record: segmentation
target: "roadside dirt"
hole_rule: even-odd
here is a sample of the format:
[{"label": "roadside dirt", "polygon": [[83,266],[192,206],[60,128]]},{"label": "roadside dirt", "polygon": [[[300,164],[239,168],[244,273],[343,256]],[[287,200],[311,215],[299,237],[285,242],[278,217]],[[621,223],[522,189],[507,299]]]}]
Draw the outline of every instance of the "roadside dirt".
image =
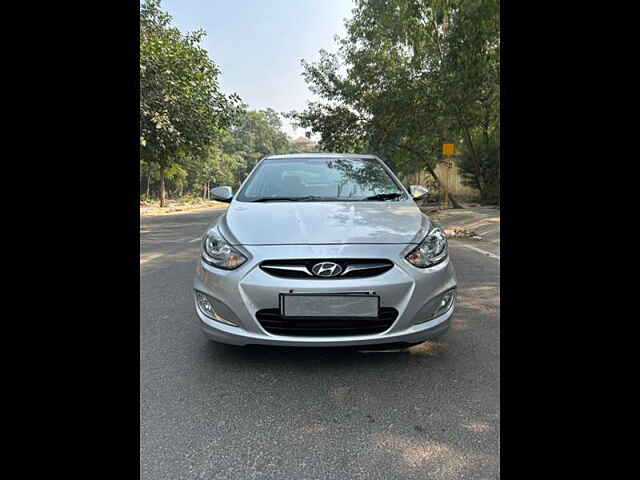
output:
[{"label": "roadside dirt", "polygon": [[158,202],[143,204],[140,205],[140,217],[147,216],[165,215],[175,213],[182,213],[188,211],[193,211],[212,208],[221,208],[227,206],[227,204],[222,202],[212,201],[196,202],[198,203],[191,202],[175,201],[169,200],[164,208],[160,208]]},{"label": "roadside dirt", "polygon": [[476,240],[483,240],[486,233],[492,233],[499,230],[500,224],[500,209],[496,207],[479,206],[470,208],[460,209],[448,209],[444,210],[431,206],[422,209],[432,220],[442,228],[448,238],[454,238]]}]

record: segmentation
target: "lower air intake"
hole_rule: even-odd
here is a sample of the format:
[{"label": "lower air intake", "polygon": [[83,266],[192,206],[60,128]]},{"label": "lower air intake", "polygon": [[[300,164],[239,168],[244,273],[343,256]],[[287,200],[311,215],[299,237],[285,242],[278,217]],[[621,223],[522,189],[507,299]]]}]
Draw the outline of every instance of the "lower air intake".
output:
[{"label": "lower air intake", "polygon": [[256,312],[256,318],[263,328],[268,332],[275,335],[298,336],[337,336],[370,335],[385,332],[393,323],[398,315],[397,309],[388,307],[380,307],[378,319],[343,319],[334,317],[328,318],[319,317],[311,319],[303,319],[285,318],[281,316],[279,309],[264,309]]}]

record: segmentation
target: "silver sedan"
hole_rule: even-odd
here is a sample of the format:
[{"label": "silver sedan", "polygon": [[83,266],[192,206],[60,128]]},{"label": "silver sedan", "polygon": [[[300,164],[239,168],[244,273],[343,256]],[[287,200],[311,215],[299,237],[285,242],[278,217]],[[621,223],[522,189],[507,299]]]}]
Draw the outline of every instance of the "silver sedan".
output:
[{"label": "silver sedan", "polygon": [[331,154],[292,154],[266,157],[259,162],[234,196],[230,187],[219,187],[212,190],[215,199],[230,203],[229,208],[204,233],[194,283],[194,302],[200,325],[207,336],[217,342],[237,345],[260,344],[291,346],[362,346],[380,344],[411,345],[441,336],[448,328],[455,308],[456,284],[454,269],[449,257],[446,237],[416,205],[415,200],[427,194],[423,187],[412,186],[407,190],[383,161],[372,155]]}]

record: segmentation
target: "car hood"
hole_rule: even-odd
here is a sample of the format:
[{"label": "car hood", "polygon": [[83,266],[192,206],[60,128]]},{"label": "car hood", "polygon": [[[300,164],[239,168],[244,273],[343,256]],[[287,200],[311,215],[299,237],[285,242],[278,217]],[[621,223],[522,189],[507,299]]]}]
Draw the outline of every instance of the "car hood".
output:
[{"label": "car hood", "polygon": [[423,239],[432,224],[411,200],[399,202],[387,201],[383,202],[275,202],[261,203],[233,202],[220,220],[219,226],[222,233],[230,243],[238,245],[334,244],[399,244],[418,243]]}]

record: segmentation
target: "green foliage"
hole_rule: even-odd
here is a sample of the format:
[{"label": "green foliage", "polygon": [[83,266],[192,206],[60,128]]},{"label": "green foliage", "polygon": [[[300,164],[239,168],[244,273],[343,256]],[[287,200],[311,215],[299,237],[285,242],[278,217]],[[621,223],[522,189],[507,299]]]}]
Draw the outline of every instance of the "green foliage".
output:
[{"label": "green foliage", "polygon": [[[176,161],[167,167],[165,174],[169,192],[177,196],[181,196],[194,193],[205,196],[208,189],[215,185],[229,185],[237,188],[246,176],[259,160],[267,155],[288,153],[293,150],[287,136],[281,129],[281,121],[278,114],[271,109],[261,111],[243,111],[238,117],[238,124],[225,131],[221,131],[217,141],[206,146],[196,154],[180,153],[175,157]],[[159,187],[160,171],[158,164],[141,160],[142,191],[147,188],[146,177],[150,180],[152,193],[157,192]]]},{"label": "green foliage", "polygon": [[293,154],[294,153],[314,153],[323,151],[321,147],[315,142],[307,138],[306,141],[295,141],[290,142],[287,153]]},{"label": "green foliage", "polygon": [[[456,163],[461,172],[463,184],[480,190],[481,194],[480,201],[486,204],[500,204],[500,147],[498,142],[492,136],[485,139],[477,138],[475,142],[477,155],[479,159],[480,169],[480,183],[476,174],[475,164],[468,150],[464,150],[456,159]],[[479,189],[481,183],[483,188]]]},{"label": "green foliage", "polygon": [[384,158],[401,174],[408,174],[419,168],[433,169],[441,159],[441,144],[452,141],[458,145],[463,138],[479,189],[486,187],[480,171],[480,156],[473,139],[481,132],[487,137],[499,138],[499,0],[356,0],[353,18],[346,22],[347,36],[339,40],[337,53],[320,52],[320,60],[314,64],[303,61],[305,81],[322,102],[310,103],[305,111],[287,114],[299,125],[321,135],[320,145],[329,150],[376,153]]},{"label": "green foliage", "polygon": [[276,111],[269,109],[260,111],[246,111],[240,116],[236,126],[232,127],[229,134],[222,141],[224,151],[232,155],[235,160],[235,173],[239,184],[261,158],[268,155],[288,153],[289,141],[287,135],[281,131],[282,123]]},{"label": "green foliage", "polygon": [[218,84],[219,69],[200,45],[204,31],[183,33],[171,25],[171,17],[160,9],[160,0],[145,0],[140,7],[140,157],[141,194],[155,195],[165,183],[170,194],[206,196],[208,189],[218,183],[237,187],[260,159],[267,155],[306,151],[377,153],[403,177],[425,169],[431,172],[442,159],[441,146],[443,142],[455,142],[461,153],[458,161],[466,183],[479,189],[485,202],[499,197],[499,0],[356,0],[352,18],[346,24],[346,37],[337,40],[337,52],[320,51],[320,61],[313,63],[303,61],[303,75],[311,91],[321,99],[310,103],[304,111],[284,114],[293,124],[320,135],[320,144],[290,143],[282,128],[280,115],[273,110],[248,111],[237,95],[223,95]]},{"label": "green foliage", "polygon": [[140,134],[141,156],[145,161],[157,163],[163,170],[185,158],[183,154],[200,154],[219,137],[220,133],[232,123],[239,110],[237,95],[225,96],[220,92],[217,80],[219,69],[199,44],[206,33],[199,31],[184,34],[170,25],[171,17],[160,9],[160,0],[145,0],[140,9]]},{"label": "green foliage", "polygon": [[293,119],[295,126],[310,129],[314,132],[323,134],[318,146],[321,151],[332,152],[362,152],[368,149],[364,131],[358,116],[345,107],[325,105],[318,103],[309,103],[306,111],[302,114],[293,111],[286,114],[287,118]]}]

